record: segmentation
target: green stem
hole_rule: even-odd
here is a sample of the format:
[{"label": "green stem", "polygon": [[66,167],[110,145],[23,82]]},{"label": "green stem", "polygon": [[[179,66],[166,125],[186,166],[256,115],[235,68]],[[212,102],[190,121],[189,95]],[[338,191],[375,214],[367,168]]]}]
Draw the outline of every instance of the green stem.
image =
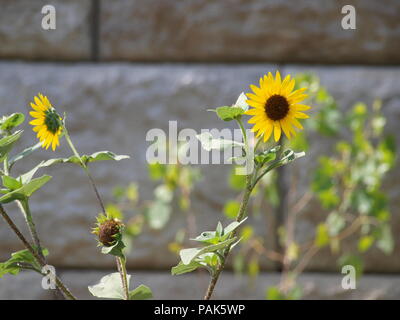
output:
[{"label": "green stem", "polygon": [[[220,275],[223,270],[228,256],[230,251],[230,246],[228,246],[223,254],[223,259],[220,258],[221,262],[212,276],[204,298],[205,300],[209,300],[211,298]],[[239,211],[235,221],[240,222],[246,215],[247,208],[251,193],[253,189],[252,186],[252,179],[253,175],[251,174],[246,176],[246,186]],[[236,237],[236,229],[230,236],[230,238]]]},{"label": "green stem", "polygon": [[30,209],[28,199],[26,199],[17,202],[20,209],[24,215],[27,224],[34,244],[40,257],[41,257],[44,262],[46,262],[40,242],[36,229]]},{"label": "green stem", "polygon": [[125,259],[120,257],[116,257],[118,270],[121,276],[122,286],[124,292],[125,298],[125,300],[129,300],[129,288],[127,278],[126,264],[126,260]]},{"label": "green stem", "polygon": [[[28,251],[32,254],[36,262],[42,267],[43,267],[47,264],[46,263],[37,252],[29,243],[19,230],[17,226],[14,223],[6,212],[1,204],[0,205],[0,213],[3,217],[7,223],[14,232],[24,245]],[[76,300],[75,296],[74,296],[57,276],[56,277],[56,286],[63,292],[66,297],[72,300]]]},{"label": "green stem", "polygon": [[243,138],[244,142],[246,155],[247,155],[248,147],[247,135],[242,121],[240,120],[242,119],[236,119],[237,122],[239,126],[242,133]]},{"label": "green stem", "polygon": [[76,149],[69,135],[68,131],[65,126],[63,126],[63,130],[66,140],[75,156],[80,160],[81,165],[89,179],[89,180],[94,191],[97,199],[104,214],[106,213],[105,206],[102,200],[93,178],[90,173],[88,166],[84,163],[80,155]]}]

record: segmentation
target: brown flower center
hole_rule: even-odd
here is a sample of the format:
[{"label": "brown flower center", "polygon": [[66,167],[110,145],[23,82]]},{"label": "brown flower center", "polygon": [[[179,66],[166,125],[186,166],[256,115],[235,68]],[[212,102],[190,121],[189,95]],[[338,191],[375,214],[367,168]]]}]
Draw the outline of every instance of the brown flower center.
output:
[{"label": "brown flower center", "polygon": [[115,240],[115,235],[117,235],[120,231],[120,225],[121,224],[116,221],[112,220],[108,220],[100,225],[99,228],[99,232],[98,237],[100,242],[105,246],[112,246]]},{"label": "brown flower center", "polygon": [[269,119],[276,121],[285,118],[289,111],[289,104],[286,98],[280,95],[271,95],[273,96],[269,97],[265,104],[265,111]]}]

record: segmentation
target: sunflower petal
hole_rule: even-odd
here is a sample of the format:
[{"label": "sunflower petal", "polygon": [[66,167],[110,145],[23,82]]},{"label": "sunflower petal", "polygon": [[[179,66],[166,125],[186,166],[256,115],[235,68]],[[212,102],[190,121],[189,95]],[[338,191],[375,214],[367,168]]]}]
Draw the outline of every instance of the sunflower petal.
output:
[{"label": "sunflower petal", "polygon": [[295,117],[301,119],[306,119],[310,117],[306,114],[302,112],[295,112]]},{"label": "sunflower petal", "polygon": [[281,127],[279,121],[275,121],[274,124],[274,138],[276,142],[280,139],[281,135]]}]

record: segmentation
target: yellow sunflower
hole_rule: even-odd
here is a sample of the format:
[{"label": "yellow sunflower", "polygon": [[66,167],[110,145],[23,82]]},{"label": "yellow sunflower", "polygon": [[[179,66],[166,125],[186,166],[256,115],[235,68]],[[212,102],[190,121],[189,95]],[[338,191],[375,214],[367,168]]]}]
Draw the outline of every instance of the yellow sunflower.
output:
[{"label": "yellow sunflower", "polygon": [[289,139],[296,134],[294,126],[300,129],[304,129],[297,119],[304,119],[310,117],[303,112],[312,107],[302,104],[298,104],[308,96],[304,92],[307,88],[303,88],[293,91],[295,84],[295,80],[288,75],[282,80],[279,72],[277,70],[275,78],[270,72],[259,80],[260,87],[251,84],[250,87],[254,93],[248,93],[246,103],[253,108],[245,112],[248,115],[252,115],[248,122],[253,125],[252,131],[257,133],[256,138],[263,134],[264,143],[270,138],[273,131],[275,142],[280,139],[282,130]]},{"label": "yellow sunflower", "polygon": [[34,102],[29,103],[34,110],[29,113],[35,119],[29,122],[34,126],[33,131],[37,132],[37,136],[42,143],[42,147],[48,149],[51,144],[53,152],[59,144],[59,137],[62,131],[62,125],[61,118],[56,111],[52,106],[48,98],[40,93],[34,97]]}]

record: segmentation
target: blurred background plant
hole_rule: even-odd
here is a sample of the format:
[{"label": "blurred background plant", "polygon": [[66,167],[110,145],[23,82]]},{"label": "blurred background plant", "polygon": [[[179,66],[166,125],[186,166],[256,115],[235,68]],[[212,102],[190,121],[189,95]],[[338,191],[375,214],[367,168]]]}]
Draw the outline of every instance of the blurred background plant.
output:
[{"label": "blurred background plant", "polygon": [[129,252],[134,246],[134,240],[149,229],[155,231],[163,229],[168,223],[174,210],[178,210],[185,218],[185,227],[177,230],[174,241],[170,242],[165,249],[170,251],[178,255],[179,251],[183,248],[184,241],[196,234],[196,217],[191,205],[191,200],[192,192],[196,184],[201,178],[200,169],[189,166],[184,166],[180,164],[162,164],[157,162],[147,164],[148,168],[149,179],[156,183],[153,194],[153,198],[149,200],[141,200],[139,187],[137,183],[133,182],[126,186],[118,186],[113,189],[113,201],[107,204],[106,211],[115,218],[122,219],[127,219],[124,237],[125,243]]},{"label": "blurred background plant", "polygon": [[[285,143],[294,151],[310,149],[310,141],[314,135],[318,135],[335,146],[329,154],[317,156],[318,164],[307,187],[299,187],[299,172],[291,172],[287,191],[287,205],[280,209],[282,193],[280,182],[282,172],[278,170],[266,175],[253,192],[248,214],[254,220],[240,229],[241,243],[232,253],[232,267],[237,274],[245,274],[255,281],[264,261],[272,261],[281,273],[281,279],[278,285],[266,288],[266,299],[298,299],[302,297],[302,289],[296,280],[323,248],[330,247],[330,253],[336,257],[338,271],[345,265],[354,265],[359,278],[363,271],[363,254],[374,246],[389,255],[393,249],[393,241],[390,225],[390,212],[385,194],[381,190],[382,180],[395,163],[395,138],[382,134],[386,121],[381,112],[381,102],[376,100],[369,109],[364,103],[357,103],[345,113],[340,110],[334,98],[313,74],[299,74],[296,78],[296,86],[309,88],[309,105],[314,106],[313,116],[305,124],[308,128],[298,133],[296,137]],[[200,169],[186,165],[153,163],[148,165],[149,178],[157,183],[152,200],[140,202],[138,186],[135,182],[125,187],[119,186],[113,190],[114,202],[107,204],[107,212],[112,212],[114,217],[127,220],[125,237],[131,242],[148,228],[155,230],[163,229],[170,219],[172,211],[178,209],[186,217],[185,227],[178,230],[173,241],[168,244],[168,250],[177,254],[185,245],[184,241],[196,235],[196,215],[191,206],[192,193],[201,176]],[[310,238],[302,242],[296,238],[297,224],[304,208],[315,200],[321,208],[318,221]],[[234,220],[240,207],[240,192],[245,186],[245,176],[236,175],[233,167],[227,179],[232,192],[238,192],[237,197],[228,200],[223,206],[222,213],[227,220]],[[255,226],[263,216],[274,227],[276,242],[272,249],[267,240],[257,232]],[[343,245],[349,237],[356,237],[358,245],[354,250]],[[305,190],[301,195],[297,190]]]},{"label": "blurred background plant", "polygon": [[[297,75],[296,84],[300,87],[310,87],[309,105],[314,106],[314,114],[306,124],[308,130],[301,131],[293,140],[286,142],[295,150],[309,150],[309,140],[316,134],[325,138],[327,143],[337,140],[334,150],[331,154],[318,157],[318,165],[308,186],[303,194],[298,194],[299,186],[299,172],[291,172],[288,184],[289,189],[284,192],[288,195],[288,205],[281,210],[277,210],[280,204],[280,188],[277,174],[265,176],[258,191],[253,195],[253,205],[249,215],[274,215],[277,211],[279,216],[275,216],[277,245],[275,250],[268,249],[266,241],[256,233],[254,228],[248,225],[241,230],[242,241],[240,249],[236,251],[233,265],[236,272],[240,274],[246,272],[252,279],[258,275],[261,260],[266,259],[276,262],[281,273],[281,282],[276,286],[267,288],[266,299],[300,299],[303,291],[296,281],[299,276],[324,247],[330,247],[331,254],[337,256],[338,271],[345,265],[355,266],[357,277],[362,276],[363,266],[363,254],[374,245],[388,255],[393,251],[393,241],[390,225],[390,215],[386,196],[381,190],[382,181],[386,173],[393,167],[395,160],[395,145],[393,137],[382,135],[386,121],[381,112],[381,101],[375,101],[371,109],[362,103],[356,103],[345,115],[340,111],[335,100],[320,83],[317,76],[309,74]],[[319,214],[319,221],[314,230],[312,238],[303,243],[298,242],[296,235],[296,223],[304,208],[313,200],[317,200],[323,210]],[[225,204],[224,214],[231,219],[239,206],[238,200],[230,200]],[[229,181],[232,190],[240,190],[244,181],[232,171]],[[357,237],[358,245],[356,250],[344,247],[343,242],[350,237]]]}]

